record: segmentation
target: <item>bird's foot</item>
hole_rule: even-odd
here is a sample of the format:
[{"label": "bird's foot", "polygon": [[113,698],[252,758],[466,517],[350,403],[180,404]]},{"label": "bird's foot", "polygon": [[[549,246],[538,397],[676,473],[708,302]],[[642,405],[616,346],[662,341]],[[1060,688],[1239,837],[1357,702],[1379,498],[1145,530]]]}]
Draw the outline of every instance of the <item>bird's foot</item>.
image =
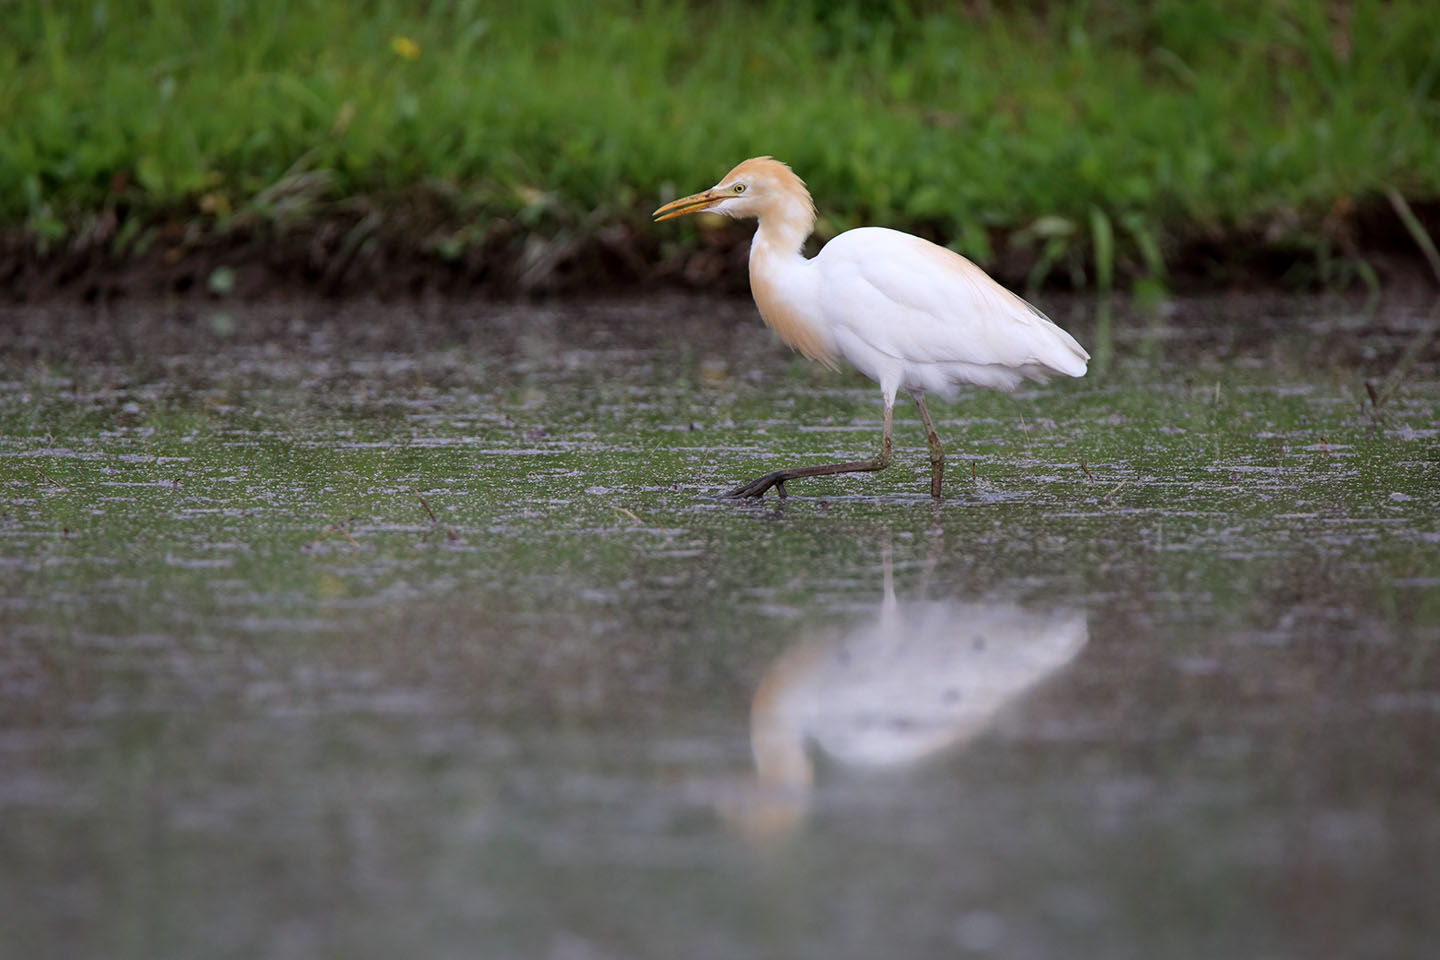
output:
[{"label": "bird's foot", "polygon": [[785,499],[787,495],[784,484],[786,478],[783,471],[776,471],[760,477],[748,483],[722,494],[722,498],[728,499],[751,498],[761,498],[772,486],[776,488],[780,498]]}]

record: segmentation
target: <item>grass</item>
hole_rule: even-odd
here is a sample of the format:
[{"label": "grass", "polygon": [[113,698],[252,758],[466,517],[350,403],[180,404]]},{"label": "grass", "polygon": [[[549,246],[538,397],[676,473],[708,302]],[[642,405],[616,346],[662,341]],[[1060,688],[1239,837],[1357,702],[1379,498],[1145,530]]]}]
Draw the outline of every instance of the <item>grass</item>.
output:
[{"label": "grass", "polygon": [[[709,184],[740,158],[765,152],[787,159],[809,181],[822,209],[821,236],[867,222],[924,231],[984,263],[1019,255],[1033,284],[1054,277],[1106,289],[1119,277],[1160,280],[1186,245],[1242,242],[1303,252],[1326,281],[1372,276],[1355,239],[1355,211],[1388,207],[1387,190],[1422,205],[1440,198],[1440,35],[1424,0],[1327,4],[1101,0],[953,15],[938,4],[896,2],[695,4],[666,0],[597,4],[280,0],[195,4],[169,0],[7,4],[0,54],[0,224],[43,253],[90,243],[123,255],[238,229],[306,231],[338,208],[406,224],[414,247],[451,259],[482,246],[499,226],[533,237],[588,236],[617,223],[637,228],[660,200]],[[703,226],[687,225],[666,235],[692,246]]]}]

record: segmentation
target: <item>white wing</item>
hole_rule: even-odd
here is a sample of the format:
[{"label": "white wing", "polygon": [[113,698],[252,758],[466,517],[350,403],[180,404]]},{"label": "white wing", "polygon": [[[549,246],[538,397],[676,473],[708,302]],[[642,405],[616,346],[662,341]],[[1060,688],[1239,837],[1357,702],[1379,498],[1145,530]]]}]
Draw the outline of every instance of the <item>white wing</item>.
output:
[{"label": "white wing", "polygon": [[836,236],[813,261],[821,274],[822,313],[846,358],[868,373],[887,366],[904,369],[909,386],[944,389],[941,380],[978,383],[989,386],[1013,387],[1022,376],[1040,379],[1055,373],[1078,377],[1085,373],[1088,355],[1072,337],[1028,303],[999,285],[970,261],[947,249],[908,234],[883,228],[860,228]]}]

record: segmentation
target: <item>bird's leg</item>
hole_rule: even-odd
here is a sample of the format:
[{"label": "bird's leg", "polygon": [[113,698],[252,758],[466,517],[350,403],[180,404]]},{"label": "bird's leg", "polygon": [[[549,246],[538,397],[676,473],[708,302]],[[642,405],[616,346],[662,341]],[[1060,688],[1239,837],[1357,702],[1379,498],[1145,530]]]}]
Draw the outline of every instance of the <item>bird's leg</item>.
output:
[{"label": "bird's leg", "polygon": [[724,494],[724,498],[759,498],[772,486],[777,487],[779,494],[783,499],[786,495],[784,483],[790,480],[818,476],[852,472],[875,472],[887,468],[892,462],[892,442],[893,398],[887,396],[884,401],[882,439],[881,449],[878,455],[870,459],[787,469],[771,472]]},{"label": "bird's leg", "polygon": [[922,423],[926,431],[930,454],[931,470],[931,496],[936,500],[941,499],[942,481],[944,466],[944,451],[923,400],[923,394],[916,392],[912,396],[918,408]]}]

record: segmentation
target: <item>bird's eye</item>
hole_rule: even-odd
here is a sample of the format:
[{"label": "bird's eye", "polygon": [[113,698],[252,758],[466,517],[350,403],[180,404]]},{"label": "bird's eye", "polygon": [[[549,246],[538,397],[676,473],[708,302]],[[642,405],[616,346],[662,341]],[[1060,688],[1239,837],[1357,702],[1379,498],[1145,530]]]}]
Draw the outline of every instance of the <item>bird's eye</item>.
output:
[{"label": "bird's eye", "polygon": [[743,183],[738,183],[734,185],[733,189],[736,194],[744,193],[746,189],[746,185]]}]

